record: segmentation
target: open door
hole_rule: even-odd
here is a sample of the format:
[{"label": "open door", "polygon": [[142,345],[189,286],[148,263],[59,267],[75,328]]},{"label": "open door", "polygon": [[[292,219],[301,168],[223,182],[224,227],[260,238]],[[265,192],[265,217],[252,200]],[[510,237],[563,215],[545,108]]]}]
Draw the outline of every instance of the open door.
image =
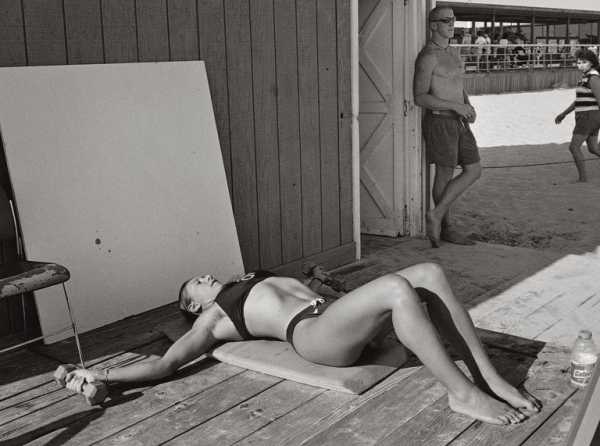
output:
[{"label": "open door", "polygon": [[424,2],[392,0],[359,0],[359,85],[360,107],[359,119],[360,131],[360,177],[361,229],[363,233],[391,236],[416,235],[422,232],[424,203],[424,166],[421,153],[420,110],[414,106],[412,95],[412,81],[414,61],[425,39],[425,8]]}]

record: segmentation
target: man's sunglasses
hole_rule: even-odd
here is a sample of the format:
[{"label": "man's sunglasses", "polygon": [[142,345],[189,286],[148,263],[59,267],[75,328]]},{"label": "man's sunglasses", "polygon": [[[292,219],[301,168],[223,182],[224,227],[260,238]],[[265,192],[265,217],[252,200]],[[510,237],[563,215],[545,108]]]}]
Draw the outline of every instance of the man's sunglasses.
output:
[{"label": "man's sunglasses", "polygon": [[454,17],[450,17],[452,18],[442,18],[431,20],[431,22],[441,22],[446,24],[450,24],[455,22],[456,18]]}]

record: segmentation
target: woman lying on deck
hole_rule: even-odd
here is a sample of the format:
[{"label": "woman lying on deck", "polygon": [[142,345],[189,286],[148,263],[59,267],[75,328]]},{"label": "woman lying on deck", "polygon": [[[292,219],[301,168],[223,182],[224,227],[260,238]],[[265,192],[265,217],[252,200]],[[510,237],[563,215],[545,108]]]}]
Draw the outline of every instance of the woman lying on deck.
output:
[{"label": "woman lying on deck", "polygon": [[[182,285],[179,297],[180,308],[195,320],[191,329],[173,344],[161,358],[108,370],[77,370],[67,375],[67,381],[76,378],[88,381],[133,382],[159,379],[174,374],[180,367],[206,352],[218,342],[262,338],[272,338],[289,341],[299,355],[312,362],[332,366],[350,366],[358,359],[366,345],[379,334],[390,318],[397,338],[418,357],[447,389],[450,409],[489,423],[500,424],[518,423],[526,418],[526,412],[538,412],[541,404],[530,394],[518,390],[502,378],[495,369],[477,336],[471,319],[454,295],[441,267],[432,263],[422,263],[376,279],[332,301],[326,300],[296,279],[276,276],[265,271],[250,272],[237,281],[223,284],[210,275],[194,277]],[[465,361],[474,377],[475,384],[457,367],[446,351],[437,331]],[[427,312],[421,304],[421,298],[427,305]]]}]

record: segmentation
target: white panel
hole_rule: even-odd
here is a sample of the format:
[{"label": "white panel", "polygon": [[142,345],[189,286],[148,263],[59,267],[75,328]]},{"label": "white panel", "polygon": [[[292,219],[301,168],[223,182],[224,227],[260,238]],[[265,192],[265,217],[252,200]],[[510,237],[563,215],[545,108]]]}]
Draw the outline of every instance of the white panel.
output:
[{"label": "white panel", "polygon": [[[203,61],[180,62],[0,68],[0,124],[21,222],[28,259],[56,261],[70,269],[73,278],[67,284],[78,320],[83,331],[174,301],[181,282],[199,272],[212,272],[223,281],[243,269]],[[42,328],[45,333],[64,326],[67,320],[60,286],[36,293]]]}]

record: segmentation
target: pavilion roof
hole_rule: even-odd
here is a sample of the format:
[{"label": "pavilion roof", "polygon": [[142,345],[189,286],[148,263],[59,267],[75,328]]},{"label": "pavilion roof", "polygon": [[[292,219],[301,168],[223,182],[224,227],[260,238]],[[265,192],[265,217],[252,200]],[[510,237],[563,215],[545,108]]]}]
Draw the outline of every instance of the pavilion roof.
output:
[{"label": "pavilion roof", "polygon": [[452,7],[455,15],[459,21],[492,21],[492,17],[497,22],[514,22],[527,23],[531,22],[533,15],[537,24],[566,24],[568,19],[570,23],[581,23],[600,22],[600,12],[581,10],[524,6],[510,5],[501,5],[477,3],[470,2],[467,4],[463,2],[439,0],[435,3],[439,6],[447,6]]}]

